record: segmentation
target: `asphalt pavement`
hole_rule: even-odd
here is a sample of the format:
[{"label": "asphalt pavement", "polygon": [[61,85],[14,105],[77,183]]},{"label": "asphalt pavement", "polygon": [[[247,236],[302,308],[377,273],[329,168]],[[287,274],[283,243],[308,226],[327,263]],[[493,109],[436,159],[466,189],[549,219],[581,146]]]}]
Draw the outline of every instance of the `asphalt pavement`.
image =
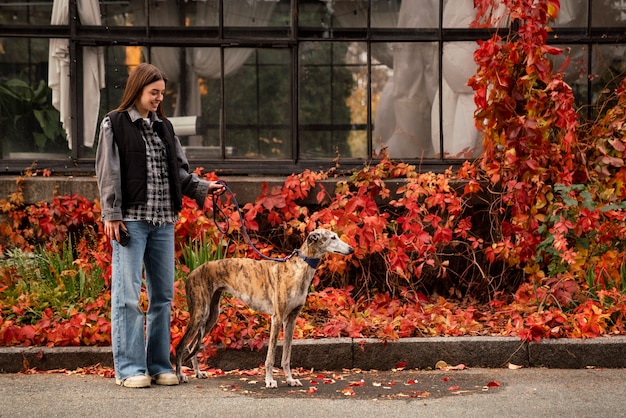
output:
[{"label": "asphalt pavement", "polygon": [[191,378],[189,383],[173,387],[152,386],[146,389],[132,389],[116,386],[112,374],[112,359],[110,347],[0,347],[0,417],[21,417],[44,416],[83,417],[166,416],[172,414],[195,417],[231,416],[242,417],[289,416],[370,417],[396,417],[405,415],[439,417],[624,417],[626,385],[626,337],[614,336],[586,340],[564,339],[528,343],[509,337],[442,337],[407,339],[385,342],[374,340],[350,339],[296,340],[293,347],[292,366],[303,387],[287,387],[278,368],[274,371],[280,386],[276,389],[265,389],[263,374],[264,350],[219,350],[217,356],[209,359],[206,367],[210,375],[208,379]]},{"label": "asphalt pavement", "polygon": [[[624,394],[626,390],[626,371],[622,369],[568,369],[524,368],[518,370],[504,369],[470,369],[449,371],[424,371],[414,370],[375,372],[308,372],[302,377],[302,388],[289,388],[280,380],[278,389],[264,389],[260,379],[235,373],[215,376],[203,380],[191,379],[190,383],[172,387],[153,386],[145,389],[129,389],[116,386],[112,378],[93,375],[53,373],[49,374],[0,374],[0,417],[129,417],[133,416],[150,417],[176,416],[195,417],[398,417],[402,416],[457,417],[624,417]],[[323,383],[322,375],[335,382]]]}]

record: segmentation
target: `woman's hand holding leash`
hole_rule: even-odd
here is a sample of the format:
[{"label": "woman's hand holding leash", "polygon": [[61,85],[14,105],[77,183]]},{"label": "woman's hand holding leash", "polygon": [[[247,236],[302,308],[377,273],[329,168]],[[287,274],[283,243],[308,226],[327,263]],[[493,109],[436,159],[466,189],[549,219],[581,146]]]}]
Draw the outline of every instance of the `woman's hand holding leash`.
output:
[{"label": "woman's hand holding leash", "polygon": [[213,181],[209,182],[209,187],[207,197],[205,200],[203,210],[206,211],[215,207],[216,203],[217,197],[221,195],[226,191],[226,187],[225,182],[219,180],[217,181]]},{"label": "woman's hand holding leash", "polygon": [[214,181],[209,183],[209,194],[218,195],[218,196],[222,194],[223,194],[226,189],[225,187],[225,183],[221,181]]}]

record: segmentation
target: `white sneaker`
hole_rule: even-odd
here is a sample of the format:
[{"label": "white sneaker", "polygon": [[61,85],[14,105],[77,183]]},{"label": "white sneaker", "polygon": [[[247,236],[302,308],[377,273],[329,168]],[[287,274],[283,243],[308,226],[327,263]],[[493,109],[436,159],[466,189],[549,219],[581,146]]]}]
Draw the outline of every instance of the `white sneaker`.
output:
[{"label": "white sneaker", "polygon": [[145,375],[137,375],[124,379],[120,379],[116,378],[116,384],[120,386],[131,388],[143,388],[151,386],[151,380],[149,376]]},{"label": "white sneaker", "polygon": [[178,377],[175,374],[171,372],[167,372],[152,377],[152,381],[153,381],[158,385],[162,385],[169,386],[178,385],[179,383]]}]

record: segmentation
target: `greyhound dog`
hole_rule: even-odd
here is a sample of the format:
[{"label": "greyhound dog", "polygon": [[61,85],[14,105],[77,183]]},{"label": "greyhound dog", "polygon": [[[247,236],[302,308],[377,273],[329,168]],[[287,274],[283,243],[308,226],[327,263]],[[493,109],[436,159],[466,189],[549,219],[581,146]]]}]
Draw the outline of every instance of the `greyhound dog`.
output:
[{"label": "greyhound dog", "polygon": [[200,371],[196,354],[201,350],[203,337],[210,332],[217,322],[220,311],[219,306],[222,292],[227,292],[240,299],[252,309],[261,313],[271,314],[270,336],[265,364],[266,370],[265,384],[267,388],[277,388],[277,383],[273,376],[274,355],[281,325],[284,329],[284,342],[282,356],[282,365],[288,386],[303,386],[299,380],[292,377],[290,369],[291,346],[296,319],[306,300],[309,288],[321,257],[326,253],[348,255],[353,253],[354,249],[343,241],[333,232],[323,229],[317,229],[309,233],[300,249],[293,252],[299,257],[291,257],[284,262],[235,258],[223,259],[207,262],[193,270],[188,277],[185,287],[190,318],[185,333],[176,348],[176,372],[179,382],[187,382],[187,377],[182,374],[182,364],[191,358],[196,378],[206,378],[206,374]]}]

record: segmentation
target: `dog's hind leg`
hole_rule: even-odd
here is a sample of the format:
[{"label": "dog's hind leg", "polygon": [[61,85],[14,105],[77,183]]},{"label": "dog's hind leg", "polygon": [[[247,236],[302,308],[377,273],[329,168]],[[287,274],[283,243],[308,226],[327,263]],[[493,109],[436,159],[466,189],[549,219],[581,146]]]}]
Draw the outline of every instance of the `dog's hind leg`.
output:
[{"label": "dog's hind leg", "polygon": [[189,323],[185,332],[182,338],[176,347],[175,351],[176,353],[176,374],[180,383],[184,383],[187,382],[187,377],[183,375],[182,370],[183,362],[189,358],[190,352],[189,345],[191,337],[196,338],[194,332],[195,324],[193,323],[193,319],[190,319]]},{"label": "dog's hind leg", "polygon": [[196,337],[195,350],[191,352],[192,363],[195,373],[196,378],[204,379],[208,377],[206,373],[200,370],[197,354],[203,347],[202,342],[206,334],[210,333],[218,321],[220,310],[219,305],[222,293],[222,290],[216,290],[212,295],[210,303],[206,308],[204,317],[207,318]]},{"label": "dog's hind leg", "polygon": [[203,336],[197,334],[202,333],[202,328],[201,324],[205,323],[208,308],[202,306],[201,301],[204,293],[208,291],[205,285],[198,284],[203,280],[200,274],[200,268],[191,273],[185,284],[185,288],[189,314],[189,321],[185,333],[176,347],[176,374],[180,383],[187,382],[187,377],[183,375],[182,370],[183,363],[196,354],[199,349]]},{"label": "dog's hind leg", "polygon": [[284,322],[284,336],[282,356],[282,360],[281,364],[286,378],[286,383],[290,386],[303,386],[299,379],[295,379],[292,377],[290,367],[292,342],[295,325],[296,320],[299,314],[301,307],[298,307],[291,312],[286,318]]},{"label": "dog's hind leg", "polygon": [[200,371],[197,355],[204,347],[202,343],[205,328],[203,325],[198,332],[194,336],[193,340],[187,348],[187,353],[183,362],[187,362],[190,358],[191,359],[196,378],[205,378],[207,377],[206,373]]}]

